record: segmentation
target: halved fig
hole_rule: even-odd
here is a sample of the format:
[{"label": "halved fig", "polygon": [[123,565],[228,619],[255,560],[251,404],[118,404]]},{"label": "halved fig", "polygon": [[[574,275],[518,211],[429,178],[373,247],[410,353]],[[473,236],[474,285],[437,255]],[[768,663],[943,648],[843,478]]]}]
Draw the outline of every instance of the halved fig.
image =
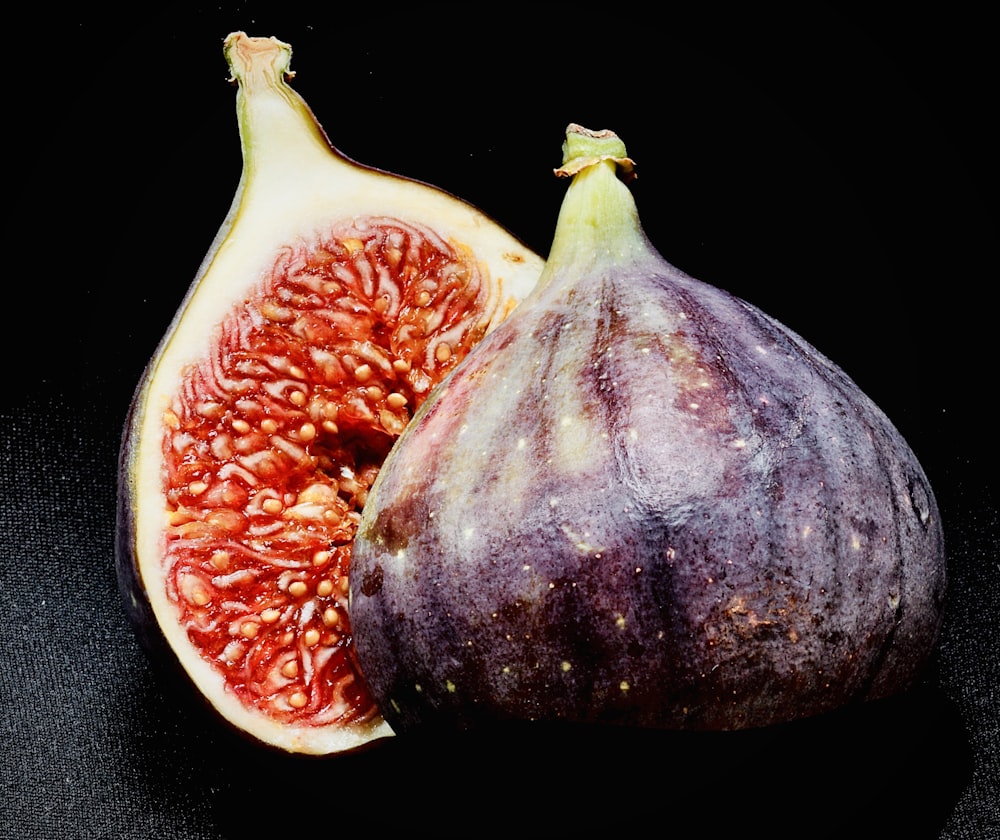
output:
[{"label": "halved fig", "polygon": [[121,446],[117,567],[130,614],[145,641],[160,640],[210,706],[233,726],[262,742],[289,751],[323,755],[355,748],[391,734],[355,665],[347,603],[347,575],[360,508],[388,450],[436,383],[526,295],[540,274],[543,261],[478,209],[434,187],[358,164],[335,150],[303,99],[289,86],[290,45],[235,32],[224,40],[224,52],[237,86],[237,112],[245,167],[229,213],[137,389]]}]

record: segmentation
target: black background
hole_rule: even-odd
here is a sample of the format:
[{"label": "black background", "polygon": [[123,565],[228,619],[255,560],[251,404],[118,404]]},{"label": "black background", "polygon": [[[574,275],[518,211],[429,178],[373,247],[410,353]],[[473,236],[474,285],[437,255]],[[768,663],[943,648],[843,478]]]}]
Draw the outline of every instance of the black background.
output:
[{"label": "black background", "polygon": [[[0,569],[0,835],[17,838],[222,838],[254,836],[577,837],[619,835],[800,838],[897,836],[965,840],[1000,839],[1000,577],[996,407],[996,71],[991,16],[951,4],[945,17],[931,5],[898,16],[844,3],[758,9],[709,5],[698,13],[612,7],[316,4],[301,12],[289,4],[218,3],[176,12],[56,12],[41,4],[7,32],[4,108],[6,195],[4,296]],[[481,206],[539,252],[546,254],[565,183],[552,176],[568,122],[616,130],[638,165],[635,193],[647,232],[668,261],[750,300],[798,331],[841,365],[893,419],[920,457],[939,498],[949,547],[951,586],[940,651],[921,685],[903,697],[771,731],[717,735],[531,730],[489,734],[397,738],[363,754],[320,760],[274,755],[226,732],[151,667],[129,630],[115,585],[112,552],[116,446],[133,388],[227,210],[241,170],[233,97],[220,45],[234,29],[291,42],[296,83],[337,146],[357,160],[439,185]]]}]

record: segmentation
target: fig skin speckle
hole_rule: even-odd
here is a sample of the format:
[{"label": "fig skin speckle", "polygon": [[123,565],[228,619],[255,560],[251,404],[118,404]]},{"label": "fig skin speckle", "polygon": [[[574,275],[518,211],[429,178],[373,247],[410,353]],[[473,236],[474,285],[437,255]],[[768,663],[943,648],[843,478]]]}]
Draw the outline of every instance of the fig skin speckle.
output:
[{"label": "fig skin speckle", "polygon": [[[628,190],[599,172],[574,176],[540,287],[432,393],[395,446],[372,489],[352,552],[351,613],[359,664],[384,714],[398,733],[429,724],[471,726],[481,721],[543,719],[681,729],[738,729],[776,724],[895,694],[912,685],[937,642],[946,586],[943,532],[932,489],[916,457],[892,423],[843,371],[805,340],[749,303],[682,273],[655,252],[635,221],[623,248],[609,240],[624,233],[616,218],[563,233],[566,206],[591,190]],[[631,200],[616,192],[607,203],[635,213]],[[609,242],[581,244],[581,238],[606,229]]]}]

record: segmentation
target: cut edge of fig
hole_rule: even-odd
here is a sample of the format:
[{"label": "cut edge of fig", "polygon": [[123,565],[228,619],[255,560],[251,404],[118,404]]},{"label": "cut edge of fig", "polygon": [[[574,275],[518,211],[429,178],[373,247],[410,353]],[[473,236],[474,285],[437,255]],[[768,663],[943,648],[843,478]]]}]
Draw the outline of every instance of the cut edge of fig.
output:
[{"label": "cut edge of fig", "polygon": [[[254,389],[252,382],[267,382],[256,429],[278,427],[264,434],[278,454],[257,463],[296,464],[299,478],[320,462],[339,465],[332,454],[359,444],[370,462],[384,455],[414,407],[474,343],[504,319],[533,286],[544,262],[504,228],[473,206],[433,186],[354,162],[336,150],[302,98],[288,84],[291,47],[275,38],[252,38],[235,31],[224,40],[224,51],[237,85],[237,110],[244,166],[233,202],[198,271],[136,389],[124,429],[120,453],[116,567],[127,610],[139,638],[155,660],[173,660],[207,704],[239,732],[281,750],[322,755],[350,751],[394,734],[375,706],[351,711],[350,721],[317,725],[298,718],[285,701],[283,717],[263,712],[234,693],[218,660],[201,654],[180,622],[202,606],[197,631],[240,610],[208,615],[218,591],[234,586],[232,603],[239,605],[240,572],[251,587],[271,572],[267,562],[254,560],[223,575],[196,577],[206,585],[186,601],[184,577],[168,582],[166,535],[192,524],[191,533],[204,534],[239,520],[223,503],[177,525],[179,507],[167,497],[181,497],[195,486],[204,499],[216,491],[218,474],[198,473],[185,485],[166,483],[167,442],[177,449],[187,431],[170,436],[166,426],[176,421],[179,395],[192,425],[201,422],[196,413],[217,413],[219,426],[198,426],[205,440],[190,448],[201,453],[232,447],[233,429],[248,425],[220,386]],[[277,584],[285,601],[264,611],[261,592],[241,593],[258,626],[231,624],[234,642],[255,641],[272,626],[298,620],[296,644],[312,634],[330,635],[330,657],[354,662],[349,632],[337,634],[347,620],[346,592],[338,594],[335,579],[314,580],[299,556],[278,557],[272,558],[302,576]],[[303,395],[317,392],[280,352],[286,313],[298,331],[287,343],[304,359],[327,361],[350,378],[358,416],[346,424],[314,416],[289,431],[280,425],[296,411],[321,411]],[[420,337],[423,359],[402,358],[409,346],[402,338],[387,373],[402,390],[373,397],[366,416],[364,368],[376,370],[392,353],[351,333],[353,314],[337,284],[372,294],[356,307],[383,333],[394,325],[378,306],[400,318],[413,316],[412,336],[440,316],[441,324]],[[361,488],[342,492],[334,479],[322,494],[300,483],[263,500],[253,514],[271,525],[289,519],[289,499],[300,492],[298,532],[288,531],[303,544],[325,524],[307,519],[325,504],[346,515],[363,499],[364,489],[354,475],[343,483]],[[222,454],[216,462],[254,481],[249,457]],[[261,485],[238,488],[233,479],[232,504],[252,503],[263,493]],[[245,380],[222,371],[222,361],[247,355]],[[313,609],[297,603],[290,593],[307,580]],[[277,284],[276,276],[303,280],[314,295]],[[273,356],[254,358],[243,342],[249,336]],[[310,346],[309,335],[325,328],[330,347]],[[433,311],[425,323],[418,318],[425,291]],[[348,344],[356,351],[349,364],[332,351]],[[266,554],[267,539],[260,538],[244,555]],[[329,451],[314,457],[309,444],[322,438]],[[317,618],[322,593],[334,616]],[[338,543],[338,564],[350,550],[350,538]],[[176,460],[187,470],[196,459],[185,451]],[[379,437],[368,451],[365,436],[377,425]],[[450,273],[442,279],[418,272],[442,270]],[[311,689],[294,701],[313,704]],[[311,671],[303,652],[298,674]],[[265,286],[285,298],[266,299]],[[272,500],[277,514],[261,513]],[[344,517],[336,525],[342,532],[350,526]],[[400,359],[409,367],[397,376]]]}]

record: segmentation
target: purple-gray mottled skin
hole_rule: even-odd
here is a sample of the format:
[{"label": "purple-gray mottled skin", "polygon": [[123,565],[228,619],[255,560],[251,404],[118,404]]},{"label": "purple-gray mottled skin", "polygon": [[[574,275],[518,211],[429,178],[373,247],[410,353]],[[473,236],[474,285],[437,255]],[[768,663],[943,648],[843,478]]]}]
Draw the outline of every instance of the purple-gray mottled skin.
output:
[{"label": "purple-gray mottled skin", "polygon": [[548,266],[535,293],[480,345],[425,404],[390,455],[372,491],[353,550],[350,613],[360,666],[389,723],[399,732],[430,721],[465,725],[489,719],[560,719],[674,728],[728,729],[769,725],[896,693],[911,685],[936,644],[945,590],[945,556],[939,511],[927,479],[909,446],[886,417],[839,368],[801,338],[750,304],[679,272],[654,251],[639,226],[630,192],[616,176],[625,154],[616,136],[570,127],[566,161],[579,161],[560,218]]}]

